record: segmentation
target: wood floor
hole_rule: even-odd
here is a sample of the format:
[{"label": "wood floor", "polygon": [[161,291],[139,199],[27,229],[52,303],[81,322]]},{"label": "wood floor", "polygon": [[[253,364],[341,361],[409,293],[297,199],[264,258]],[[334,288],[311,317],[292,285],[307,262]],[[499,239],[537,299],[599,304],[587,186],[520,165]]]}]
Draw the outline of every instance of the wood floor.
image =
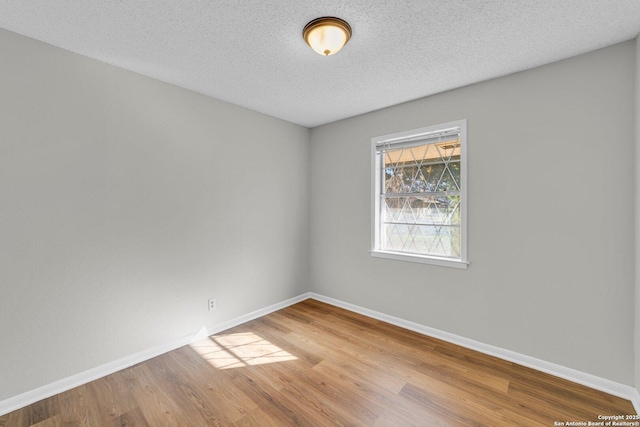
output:
[{"label": "wood floor", "polygon": [[297,304],[58,395],[0,417],[0,426],[293,426],[554,426],[554,422],[581,421],[598,421],[598,415],[636,414],[630,402],[586,387],[312,300]]}]

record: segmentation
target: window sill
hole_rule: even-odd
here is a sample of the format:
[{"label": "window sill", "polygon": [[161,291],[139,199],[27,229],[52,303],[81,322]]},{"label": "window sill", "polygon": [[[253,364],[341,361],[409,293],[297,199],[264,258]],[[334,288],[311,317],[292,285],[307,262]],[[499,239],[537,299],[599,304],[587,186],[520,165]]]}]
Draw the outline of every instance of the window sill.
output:
[{"label": "window sill", "polygon": [[373,257],[383,258],[401,261],[420,263],[460,269],[467,269],[469,262],[465,261],[434,257],[407,254],[403,253],[391,252],[375,250],[371,250],[370,253]]}]

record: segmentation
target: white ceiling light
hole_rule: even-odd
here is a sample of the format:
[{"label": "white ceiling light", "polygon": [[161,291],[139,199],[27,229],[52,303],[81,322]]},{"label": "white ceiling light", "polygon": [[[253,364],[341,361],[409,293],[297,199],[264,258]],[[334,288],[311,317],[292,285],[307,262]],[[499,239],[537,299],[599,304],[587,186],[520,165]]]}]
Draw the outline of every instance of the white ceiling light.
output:
[{"label": "white ceiling light", "polygon": [[313,20],[306,25],[303,31],[303,37],[307,43],[313,50],[322,55],[328,56],[337,53],[350,39],[352,32],[350,25],[342,19],[331,17],[322,17]]}]

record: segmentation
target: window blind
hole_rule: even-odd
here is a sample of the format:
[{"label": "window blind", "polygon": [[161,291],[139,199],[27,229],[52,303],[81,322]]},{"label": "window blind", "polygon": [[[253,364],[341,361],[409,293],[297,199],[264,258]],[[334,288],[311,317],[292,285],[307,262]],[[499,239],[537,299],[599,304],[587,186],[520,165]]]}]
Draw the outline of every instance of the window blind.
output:
[{"label": "window blind", "polygon": [[388,150],[395,150],[405,148],[409,148],[422,145],[430,144],[452,140],[456,140],[460,138],[461,130],[459,126],[452,128],[419,135],[414,135],[404,138],[397,138],[379,142],[376,145],[376,152],[381,153]]}]

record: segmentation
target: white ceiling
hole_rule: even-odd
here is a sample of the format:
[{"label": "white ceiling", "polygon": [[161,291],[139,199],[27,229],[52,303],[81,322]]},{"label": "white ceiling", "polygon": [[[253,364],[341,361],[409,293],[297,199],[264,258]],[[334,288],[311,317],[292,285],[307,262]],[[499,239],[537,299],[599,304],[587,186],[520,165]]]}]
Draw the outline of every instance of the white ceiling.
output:
[{"label": "white ceiling", "polygon": [[[0,27],[56,46],[204,94],[309,127],[323,124],[447,90],[538,66],[634,38],[640,31],[640,0],[324,0],[305,1],[291,0],[0,0]],[[353,37],[346,47],[334,56],[322,57],[311,50],[300,37],[306,22],[321,16],[337,16],[349,22],[353,30]]]}]

